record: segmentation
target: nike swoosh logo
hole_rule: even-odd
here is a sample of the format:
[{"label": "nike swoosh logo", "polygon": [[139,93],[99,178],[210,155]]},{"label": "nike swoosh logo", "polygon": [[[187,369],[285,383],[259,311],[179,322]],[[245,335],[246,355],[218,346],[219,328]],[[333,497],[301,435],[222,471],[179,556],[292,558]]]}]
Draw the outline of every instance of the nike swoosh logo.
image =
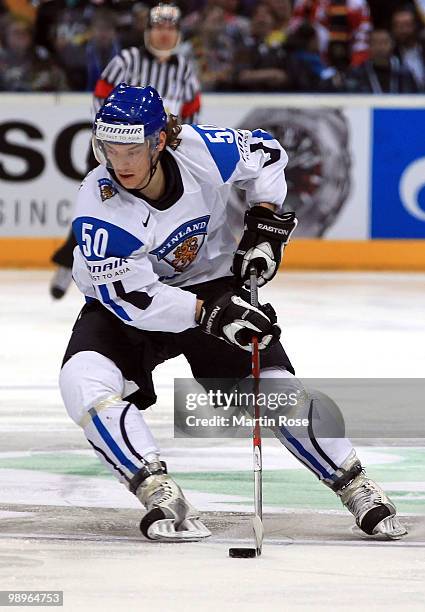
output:
[{"label": "nike swoosh logo", "polygon": [[142,222],[142,225],[145,227],[147,227],[151,214],[150,210],[147,218],[145,222]]}]

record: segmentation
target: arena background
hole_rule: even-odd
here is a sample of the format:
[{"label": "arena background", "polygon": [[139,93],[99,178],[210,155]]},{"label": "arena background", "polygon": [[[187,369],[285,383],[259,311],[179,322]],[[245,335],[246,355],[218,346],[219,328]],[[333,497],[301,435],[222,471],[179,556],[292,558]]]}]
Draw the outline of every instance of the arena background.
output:
[{"label": "arena background", "polygon": [[[285,610],[328,611],[330,605],[346,611],[423,611],[425,526],[424,420],[410,379],[423,379],[425,356],[423,298],[425,283],[425,96],[380,96],[204,95],[201,122],[269,130],[277,136],[289,153],[287,207],[296,209],[300,222],[296,237],[286,249],[282,271],[260,291],[261,301],[274,304],[282,330],[282,340],[299,376],[320,379],[332,378],[343,393],[340,412],[365,429],[352,438],[363,465],[394,501],[409,535],[393,543],[363,536],[337,498],[274,439],[263,439],[265,544],[261,558],[241,560],[228,557],[228,547],[253,545],[251,522],[253,508],[251,439],[173,439],[173,380],[192,375],[183,356],[160,365],[153,374],[158,400],[144,415],[173,476],[199,510],[213,534],[207,542],[175,545],[144,541],[138,527],[142,512],[139,502],[96,460],[81,429],[68,418],[57,383],[61,359],[84,298],[73,283],[63,300],[53,300],[48,290],[53,274],[49,257],[68,231],[79,183],[85,173],[91,122],[89,94],[0,95],[0,373],[0,590],[63,590],[65,611],[98,612],[165,610],[173,612],[272,612]],[[358,382],[367,392],[365,401],[354,400],[350,389]],[[391,424],[389,404],[406,426],[395,432]],[[378,382],[392,400],[375,401]],[[419,409],[414,420],[408,410],[412,404]]]},{"label": "arena background", "polygon": [[[330,96],[205,94],[201,122],[230,127],[263,128],[277,136],[289,154],[287,207],[296,211],[300,221],[293,244],[285,256],[285,267],[309,269],[425,270],[425,147],[425,98],[421,96]],[[91,123],[89,94],[3,94],[0,98],[0,178],[2,186],[0,197],[0,267],[47,267],[52,252],[66,234],[71,220],[73,204],[79,184],[85,173]]]}]

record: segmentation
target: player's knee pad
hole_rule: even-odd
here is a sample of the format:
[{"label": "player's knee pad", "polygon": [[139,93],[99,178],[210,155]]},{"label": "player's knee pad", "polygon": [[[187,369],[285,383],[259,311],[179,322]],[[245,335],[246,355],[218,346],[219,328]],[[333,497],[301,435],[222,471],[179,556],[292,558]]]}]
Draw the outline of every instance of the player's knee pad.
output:
[{"label": "player's knee pad", "polygon": [[[309,408],[309,398],[308,393],[301,380],[284,368],[279,366],[268,367],[261,369],[258,387],[260,415],[270,417],[272,422],[274,418],[277,424],[280,415],[293,418],[305,418]],[[252,381],[252,375],[245,379],[240,387],[247,395],[247,397],[251,397],[253,392]],[[246,406],[249,413],[253,413],[253,404],[250,404]]]},{"label": "player's knee pad", "polygon": [[280,379],[284,378],[293,379],[297,379],[294,375],[283,367],[281,366],[271,366],[273,367],[262,368],[260,372],[260,378],[267,378]]},{"label": "player's knee pad", "polygon": [[337,403],[329,396],[321,391],[313,388],[308,389],[309,404],[308,417],[310,424],[310,429],[311,435],[317,438],[330,439],[340,439],[345,438],[345,424],[343,416]]},{"label": "player's knee pad", "polygon": [[288,417],[301,419],[309,422],[308,431],[301,433],[310,438],[345,438],[345,423],[338,405],[329,395],[312,387],[307,386],[299,379],[283,368],[277,367],[262,369],[260,376],[260,390],[267,394],[273,394],[283,393],[288,399],[287,405],[280,412]]},{"label": "player's knee pad", "polygon": [[140,411],[132,404],[123,400],[117,396],[109,396],[92,407],[83,416],[79,424],[83,427],[85,435],[95,450],[105,458],[109,458],[109,463],[119,467],[121,472],[132,478],[154,455],[154,461],[158,461],[159,450],[152,435]]},{"label": "player's knee pad", "polygon": [[83,417],[89,409],[110,397],[116,397],[121,398],[124,390],[124,382],[122,374],[114,362],[102,355],[93,351],[83,351],[76,354],[67,361],[60,372],[59,383],[62,396],[67,412],[74,422],[81,425]]}]

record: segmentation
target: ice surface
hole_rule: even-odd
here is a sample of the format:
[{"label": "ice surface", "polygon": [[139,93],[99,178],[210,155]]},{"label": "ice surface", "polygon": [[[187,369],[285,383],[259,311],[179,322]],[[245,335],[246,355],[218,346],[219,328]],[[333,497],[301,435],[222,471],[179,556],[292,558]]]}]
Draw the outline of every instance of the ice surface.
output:
[{"label": "ice surface", "polygon": [[[139,504],[119,483],[96,471],[94,459],[80,430],[67,418],[56,384],[63,352],[82,301],[75,287],[61,302],[53,302],[48,295],[49,272],[0,271],[0,589],[64,589],[65,610],[169,612],[218,611],[329,610],[330,606],[346,610],[423,610],[425,574],[425,542],[423,513],[409,513],[406,519],[411,531],[405,541],[393,543],[367,541],[351,530],[351,518],[338,506],[316,510],[316,493],[312,492],[309,507],[266,506],[266,540],[262,559],[229,559],[226,550],[233,545],[252,545],[248,515],[234,513],[250,511],[250,498],[237,492],[193,489],[189,496],[204,511],[215,536],[207,543],[172,545],[145,542],[138,533]],[[425,283],[424,274],[284,273],[259,293],[262,300],[274,303],[282,326],[284,346],[301,377],[423,377],[425,358],[425,331],[423,321],[423,299]],[[190,374],[184,360],[179,358],[159,367],[154,376],[160,402],[145,415],[175,472],[181,475],[250,470],[251,450],[245,441],[189,441],[172,439],[172,379]],[[412,458],[405,479],[399,469],[388,486],[397,487],[400,498],[424,499],[423,464]],[[265,441],[264,464],[267,473],[302,474],[297,463],[274,440]],[[364,462],[388,467],[405,465],[404,449],[362,447],[359,452]]]}]

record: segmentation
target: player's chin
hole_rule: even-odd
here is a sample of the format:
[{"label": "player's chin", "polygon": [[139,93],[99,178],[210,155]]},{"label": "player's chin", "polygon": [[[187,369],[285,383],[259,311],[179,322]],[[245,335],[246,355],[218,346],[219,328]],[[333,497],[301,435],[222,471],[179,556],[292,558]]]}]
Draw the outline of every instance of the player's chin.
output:
[{"label": "player's chin", "polygon": [[117,172],[116,175],[122,185],[127,188],[135,188],[137,185],[139,181],[138,176],[137,178],[135,174],[129,173],[121,173]]}]

